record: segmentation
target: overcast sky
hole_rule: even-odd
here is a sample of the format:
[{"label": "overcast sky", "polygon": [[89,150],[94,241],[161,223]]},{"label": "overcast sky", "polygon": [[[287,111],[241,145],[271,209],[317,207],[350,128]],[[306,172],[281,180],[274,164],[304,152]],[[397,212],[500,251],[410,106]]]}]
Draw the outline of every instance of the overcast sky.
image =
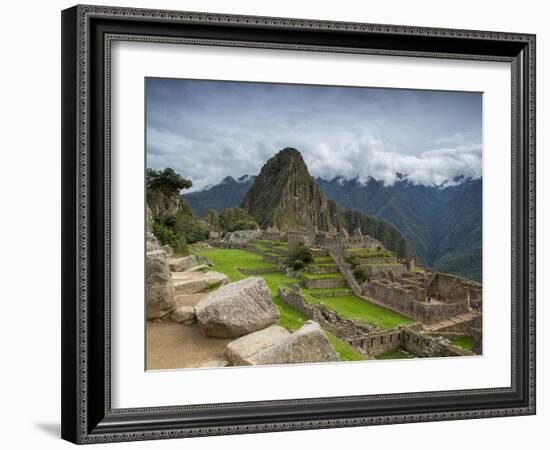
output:
[{"label": "overcast sky", "polygon": [[154,168],[171,167],[194,183],[193,190],[217,183],[227,176],[257,175],[266,160],[285,147],[295,147],[301,152],[312,175],[329,179],[340,176],[365,180],[369,176],[393,183],[398,172],[407,175],[412,182],[426,184],[440,184],[461,175],[478,178],[482,170],[482,96],[478,93],[320,86],[148,78],[146,82],[147,134],[147,166]]}]

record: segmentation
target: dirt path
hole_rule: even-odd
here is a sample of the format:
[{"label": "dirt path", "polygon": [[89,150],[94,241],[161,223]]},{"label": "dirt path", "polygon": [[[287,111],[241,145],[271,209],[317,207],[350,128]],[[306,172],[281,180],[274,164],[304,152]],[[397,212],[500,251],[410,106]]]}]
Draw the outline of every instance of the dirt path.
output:
[{"label": "dirt path", "polygon": [[[226,345],[233,339],[205,338],[202,334],[198,325],[184,325],[166,319],[161,321],[147,321],[147,370],[154,370],[184,368],[194,368],[199,367],[209,361],[222,358]],[[203,293],[188,295],[181,295],[176,298],[179,307],[185,305],[193,306],[207,294]]]}]

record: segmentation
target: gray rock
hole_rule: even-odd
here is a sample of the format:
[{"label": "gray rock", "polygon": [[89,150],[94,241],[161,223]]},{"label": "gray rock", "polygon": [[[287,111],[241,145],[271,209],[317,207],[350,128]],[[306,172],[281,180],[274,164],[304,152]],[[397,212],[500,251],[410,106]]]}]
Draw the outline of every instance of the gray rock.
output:
[{"label": "gray rock", "polygon": [[290,335],[289,331],[278,325],[273,325],[269,327],[241,337],[229,343],[226,348],[225,353],[226,358],[230,361],[232,365],[246,365],[246,359],[261,351],[266,349],[282,341]]},{"label": "gray rock", "polygon": [[214,264],[213,260],[207,257],[203,256],[198,256],[198,259],[200,263],[211,267],[215,265]]},{"label": "gray rock", "polygon": [[174,286],[170,271],[167,263],[165,251],[155,250],[147,253],[146,262],[146,287],[147,309],[147,319],[154,319],[163,317],[169,313],[176,307]]},{"label": "gray rock", "polygon": [[229,279],[225,274],[215,271],[203,272],[199,271],[195,272],[188,271],[184,272],[172,272],[172,278],[173,276],[175,290],[177,295],[192,294],[207,291],[226,284],[229,283]]},{"label": "gray rock", "polygon": [[193,267],[187,270],[186,272],[193,272],[202,271],[206,271],[210,269],[210,266],[209,266],[205,264],[200,264],[200,265]]},{"label": "gray rock", "polygon": [[339,357],[321,328],[316,322],[308,321],[298,330],[280,342],[243,359],[242,365],[251,365],[284,364],[331,362],[339,361]]},{"label": "gray rock", "polygon": [[159,248],[164,251],[166,252],[167,256],[172,257],[174,254],[173,249],[168,245],[164,245]]},{"label": "gray rock", "polygon": [[192,324],[196,321],[196,317],[194,307],[190,306],[180,306],[172,312],[170,317],[174,322],[181,323],[188,325]]},{"label": "gray rock", "polygon": [[171,272],[182,272],[199,265],[200,263],[196,255],[189,255],[184,257],[178,258],[170,258],[169,263]]},{"label": "gray rock", "polygon": [[160,247],[158,242],[156,238],[153,234],[153,233],[148,231],[146,235],[146,251],[148,252],[158,250]]},{"label": "gray rock", "polygon": [[195,306],[198,322],[203,335],[217,337],[239,337],[265,328],[279,321],[279,313],[272,300],[270,291],[264,279],[257,277],[249,277],[242,280],[225,285],[210,293]]}]

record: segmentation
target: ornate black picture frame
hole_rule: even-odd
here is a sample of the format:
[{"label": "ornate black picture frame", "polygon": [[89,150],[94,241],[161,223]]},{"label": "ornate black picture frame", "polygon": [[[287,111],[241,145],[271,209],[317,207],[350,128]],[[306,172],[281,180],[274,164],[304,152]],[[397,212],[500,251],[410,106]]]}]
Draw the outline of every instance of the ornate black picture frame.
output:
[{"label": "ornate black picture frame", "polygon": [[[370,425],[535,414],[535,35],[525,34],[243,16],[89,6],[76,6],[62,12],[62,437],[76,444],[91,443]],[[512,212],[512,361],[511,386],[503,388],[339,397],[205,405],[116,409],[111,408],[110,297],[110,62],[111,43],[117,40],[246,47],[311,51],[355,53],[510,62],[512,69]]]}]

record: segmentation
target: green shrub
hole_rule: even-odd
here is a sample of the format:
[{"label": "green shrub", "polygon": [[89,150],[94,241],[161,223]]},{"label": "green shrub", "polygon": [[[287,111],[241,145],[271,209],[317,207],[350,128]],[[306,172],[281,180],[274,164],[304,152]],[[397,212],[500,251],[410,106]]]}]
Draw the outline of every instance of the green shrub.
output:
[{"label": "green shrub", "polygon": [[353,270],[353,275],[356,280],[360,283],[364,283],[370,279],[370,277],[367,271],[364,267],[358,266]]},{"label": "green shrub", "polygon": [[313,255],[309,247],[303,243],[299,243],[289,252],[285,259],[285,264],[295,270],[303,270],[306,266],[314,261]]},{"label": "green shrub", "polygon": [[354,255],[347,255],[344,259],[352,268],[356,268],[360,263],[360,259],[358,256]]},{"label": "green shrub", "polygon": [[178,236],[171,228],[161,221],[155,221],[153,227],[153,233],[159,241],[161,245],[169,245],[173,249],[175,254],[179,254],[184,255],[188,253],[187,244],[185,240],[182,236]]}]

